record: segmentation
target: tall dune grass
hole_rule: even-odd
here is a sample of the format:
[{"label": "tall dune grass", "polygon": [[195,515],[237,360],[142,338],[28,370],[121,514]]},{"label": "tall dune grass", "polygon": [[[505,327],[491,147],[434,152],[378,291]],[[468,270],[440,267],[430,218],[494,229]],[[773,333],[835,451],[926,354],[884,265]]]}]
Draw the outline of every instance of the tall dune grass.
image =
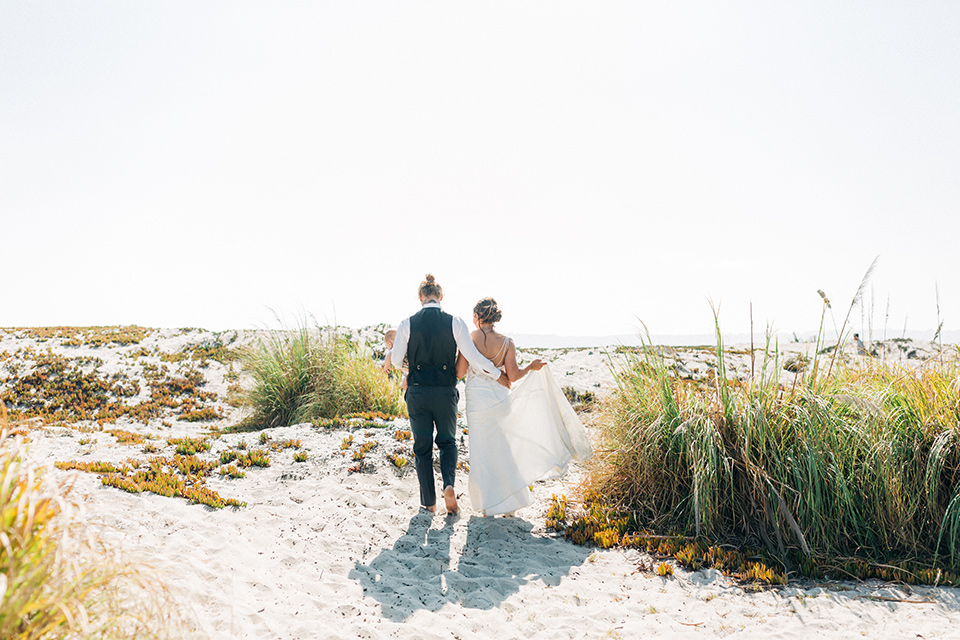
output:
[{"label": "tall dune grass", "polygon": [[960,371],[956,365],[933,361],[914,369],[867,361],[855,366],[814,361],[807,373],[790,385],[780,385],[781,362],[768,337],[760,372],[747,382],[729,381],[723,367],[723,345],[717,328],[717,374],[708,385],[675,378],[659,351],[647,344],[640,354],[627,355],[617,376],[618,389],[606,406],[602,422],[604,445],[587,485],[587,494],[629,517],[632,527],[685,535],[710,543],[729,543],[741,548],[762,548],[788,566],[790,557],[798,560],[855,558],[873,563],[908,561],[956,572],[960,569]]},{"label": "tall dune grass", "polygon": [[4,407],[0,403],[0,597],[0,638],[29,640],[69,638],[92,638],[101,639],[178,637],[183,630],[182,621],[171,606],[164,588],[139,566],[127,562],[108,550],[76,516],[77,509],[67,486],[50,487],[45,484],[32,466],[25,461],[22,438],[10,436]]},{"label": "tall dune grass", "polygon": [[247,402],[255,409],[249,424],[265,427],[284,426],[321,418],[328,418],[367,411],[400,416],[405,412],[398,382],[391,380],[371,358],[364,355],[355,343],[334,331],[310,331],[304,322],[295,329],[273,332],[245,354],[244,363],[254,380],[254,385],[247,395]]}]

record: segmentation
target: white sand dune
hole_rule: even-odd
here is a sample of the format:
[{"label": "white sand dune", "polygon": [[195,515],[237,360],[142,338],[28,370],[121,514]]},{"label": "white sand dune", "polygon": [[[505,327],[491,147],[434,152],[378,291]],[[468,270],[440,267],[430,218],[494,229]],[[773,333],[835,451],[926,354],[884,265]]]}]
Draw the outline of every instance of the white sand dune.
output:
[{"label": "white sand dune", "polygon": [[[89,520],[103,526],[106,537],[131,554],[160,567],[194,621],[194,636],[214,639],[375,638],[541,638],[735,637],[756,638],[960,638],[960,589],[849,582],[802,583],[753,593],[711,569],[663,578],[639,569],[644,557],[635,551],[597,550],[558,539],[542,525],[551,494],[571,493],[580,471],[576,468],[566,479],[535,485],[538,502],[512,518],[480,518],[465,497],[467,473],[457,475],[463,509],[460,517],[433,516],[417,508],[417,482],[411,465],[396,470],[385,455],[405,445],[394,440],[393,429],[405,427],[402,419],[388,429],[352,429],[356,441],[376,440],[369,473],[348,473],[351,461],[339,448],[347,430],[297,425],[270,430],[273,440],[300,439],[309,459],[294,463],[291,450],[273,453],[271,467],[247,470],[246,478],[210,480],[209,487],[248,504],[242,508],[217,510],[151,494],[130,494],[101,485],[95,474],[77,473],[76,492],[82,497]],[[30,455],[56,480],[73,473],[51,469],[55,460],[122,460],[129,456],[143,458],[141,446],[121,445],[106,433],[84,434],[61,426],[32,431]],[[611,378],[601,351],[561,350],[545,354],[553,370],[584,390],[608,390]],[[201,427],[176,421],[171,428],[125,424],[122,428],[166,435],[196,433]],[[242,440],[254,445],[257,434],[231,433],[217,440],[207,457],[213,457]],[[119,368],[124,349],[100,349],[96,355]],[[211,364],[211,388],[222,387],[222,366]],[[0,343],[0,350],[12,348],[10,336]],[[462,459],[470,459],[463,439]]]}]

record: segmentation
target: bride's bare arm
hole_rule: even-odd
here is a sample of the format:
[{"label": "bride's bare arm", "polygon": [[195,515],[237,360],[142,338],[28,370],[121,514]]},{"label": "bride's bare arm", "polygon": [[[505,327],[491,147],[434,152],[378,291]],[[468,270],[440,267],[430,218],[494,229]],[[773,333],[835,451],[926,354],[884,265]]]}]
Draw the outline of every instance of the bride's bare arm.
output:
[{"label": "bride's bare arm", "polygon": [[456,377],[458,380],[463,378],[467,372],[468,366],[468,362],[462,353],[458,353],[458,357],[455,365]]},{"label": "bride's bare arm", "polygon": [[515,346],[511,340],[508,346],[504,362],[505,372],[510,382],[515,382],[521,379],[530,371],[536,371],[542,368],[546,363],[539,359],[535,359],[534,361],[522,368],[519,368],[517,363]]}]

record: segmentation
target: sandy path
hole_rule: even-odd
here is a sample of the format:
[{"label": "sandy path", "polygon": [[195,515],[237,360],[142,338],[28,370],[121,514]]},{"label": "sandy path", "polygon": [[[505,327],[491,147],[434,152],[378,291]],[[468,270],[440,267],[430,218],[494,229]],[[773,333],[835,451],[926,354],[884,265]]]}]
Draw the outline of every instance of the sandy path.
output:
[{"label": "sandy path", "polygon": [[[558,480],[536,486],[539,501],[513,518],[484,519],[471,511],[465,497],[461,517],[432,516],[416,508],[416,479],[409,466],[403,474],[374,456],[375,472],[350,475],[338,448],[345,432],[301,425],[273,430],[273,438],[300,438],[311,457],[304,463],[294,463],[289,453],[276,454],[271,468],[249,471],[244,479],[210,481],[210,487],[248,502],[247,508],[216,510],[150,494],[133,495],[100,486],[95,475],[81,474],[76,484],[92,520],[107,525],[107,535],[127,550],[158,565],[193,610],[199,630],[211,638],[593,638],[741,636],[763,638],[847,637],[890,638],[960,638],[960,590],[845,583],[749,592],[714,571],[682,572],[667,580],[637,569],[639,553],[580,547],[555,538],[541,526],[551,493],[571,492]],[[36,434],[31,455],[40,459],[64,459],[76,444],[72,434]],[[216,443],[213,454],[251,435],[229,434]],[[126,447],[116,445],[95,451],[99,459],[124,455]],[[377,432],[384,453],[392,434]],[[466,474],[459,474],[459,487],[466,487]],[[911,602],[881,601],[877,596]]]}]

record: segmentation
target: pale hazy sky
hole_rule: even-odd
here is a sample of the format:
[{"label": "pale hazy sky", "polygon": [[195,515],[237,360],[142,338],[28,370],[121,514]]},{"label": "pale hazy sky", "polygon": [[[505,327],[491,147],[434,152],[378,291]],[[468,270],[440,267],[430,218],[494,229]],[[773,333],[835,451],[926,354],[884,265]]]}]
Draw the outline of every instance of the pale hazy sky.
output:
[{"label": "pale hazy sky", "polygon": [[4,2],[0,6],[0,278],[0,325],[128,324],[249,328],[304,313],[353,326],[397,321],[417,308],[416,287],[428,270],[445,287],[447,309],[466,317],[477,298],[492,294],[504,309],[504,332],[588,335],[632,333],[641,319],[657,334],[703,333],[712,329],[708,298],[721,303],[721,322],[729,332],[748,331],[750,301],[758,328],[770,322],[783,331],[816,329],[820,316],[819,288],[833,299],[838,323],[871,260],[881,256],[872,281],[875,335],[881,332],[889,298],[889,334],[936,327],[936,285],[947,329],[960,329],[960,36],[960,3],[952,2],[415,2]]}]

